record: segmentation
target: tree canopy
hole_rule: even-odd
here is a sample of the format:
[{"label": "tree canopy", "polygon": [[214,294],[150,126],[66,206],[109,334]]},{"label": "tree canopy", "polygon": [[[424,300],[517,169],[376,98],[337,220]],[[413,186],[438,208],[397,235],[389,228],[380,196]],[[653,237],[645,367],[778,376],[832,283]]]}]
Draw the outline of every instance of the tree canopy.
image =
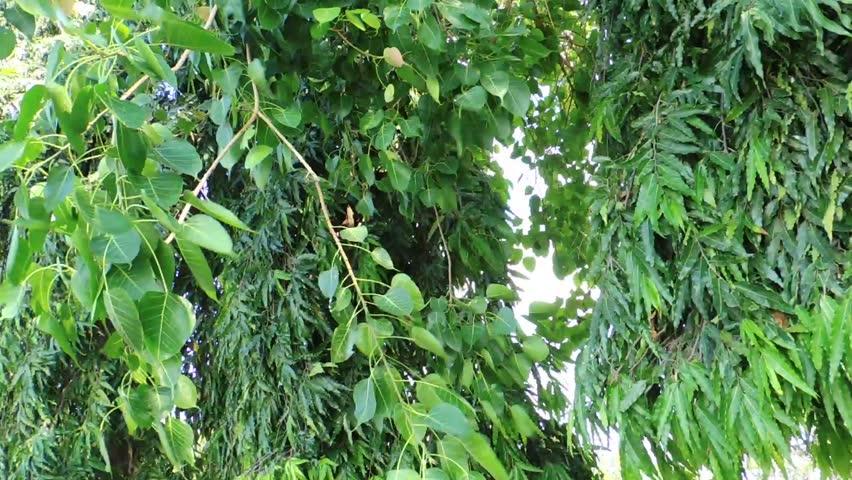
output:
[{"label": "tree canopy", "polygon": [[[38,37],[59,33],[44,59],[44,79],[22,93],[16,115],[0,125],[0,255],[0,367],[0,474],[5,478],[497,479],[595,479],[592,450],[602,435],[617,432],[624,478],[693,478],[705,467],[721,479],[743,476],[748,461],[765,471],[784,467],[793,449],[805,448],[825,473],[850,476],[852,307],[849,199],[852,192],[852,16],[848,0],[720,0],[619,0],[504,2],[441,0],[287,1],[101,0],[90,13],[74,1],[20,0],[6,4],[0,26],[0,59]],[[521,247],[553,255],[556,274],[572,277],[577,287],[554,304],[533,303],[529,312],[516,312],[512,276],[530,266]],[[531,229],[507,209],[510,182],[492,156],[497,143],[508,147],[548,185],[544,196],[530,195]],[[569,363],[576,368],[576,396],[569,400],[560,379]],[[521,315],[536,328],[525,334]]]},{"label": "tree canopy", "polygon": [[[571,81],[555,91],[544,115],[567,122],[560,131],[538,123],[526,146],[535,152],[529,159],[549,185],[545,198],[532,198],[533,230],[526,242],[542,250],[553,244],[557,268],[600,291],[592,312],[580,311],[590,333],[577,358],[577,390],[573,410],[576,432],[590,441],[592,432],[615,428],[620,434],[622,467],[627,478],[638,478],[639,473],[666,478],[695,477],[703,466],[720,478],[740,478],[749,458],[765,471],[784,466],[795,448],[810,453],[822,471],[848,477],[852,466],[849,447],[852,433],[852,374],[847,367],[852,349],[852,295],[850,194],[852,190],[852,13],[848,3],[830,0],[776,1],[591,1],[588,12],[597,28],[578,51]],[[559,325],[576,314],[577,304],[571,297],[557,314]]]},{"label": "tree canopy", "polygon": [[567,400],[552,375],[568,357],[518,329],[508,271],[516,239],[506,207],[508,183],[491,157],[493,142],[507,143],[530,109],[537,72],[548,73],[560,64],[560,44],[554,28],[532,4],[506,10],[486,3],[372,2],[342,5],[286,2],[143,2],[103,0],[90,18],[76,17],[72,2],[22,1],[4,12],[7,23],[28,37],[45,17],[76,43],[56,42],[48,56],[43,82],[24,93],[17,118],[6,122],[0,164],[4,179],[4,258],[1,359],[10,376],[0,381],[0,394],[9,401],[1,416],[0,473],[13,478],[169,477],[173,471],[190,478],[484,478],[592,478],[588,455],[568,448]]}]

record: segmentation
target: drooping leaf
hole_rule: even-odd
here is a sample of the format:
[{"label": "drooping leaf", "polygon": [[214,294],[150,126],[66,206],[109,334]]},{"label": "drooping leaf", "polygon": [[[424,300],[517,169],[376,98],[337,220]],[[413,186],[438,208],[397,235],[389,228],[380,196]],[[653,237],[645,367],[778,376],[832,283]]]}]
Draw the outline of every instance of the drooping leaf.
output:
[{"label": "drooping leaf", "polygon": [[233,242],[225,229],[218,221],[211,217],[203,214],[197,214],[190,217],[182,226],[179,232],[183,239],[211,251],[225,255],[233,255]]},{"label": "drooping leaf", "polygon": [[195,326],[195,315],[186,300],[172,293],[156,292],[147,292],[138,303],[138,311],[144,334],[144,344],[147,352],[159,360],[164,360],[178,353],[189,338]]},{"label": "drooping leaf", "polygon": [[199,173],[202,167],[201,159],[194,147],[185,140],[178,139],[167,140],[153,149],[154,158],[160,163],[170,168],[179,173],[188,175],[195,176]]},{"label": "drooping leaf", "polygon": [[450,434],[460,438],[463,438],[472,433],[473,429],[470,423],[459,408],[446,402],[442,402],[432,408],[425,420],[426,425],[437,432]]},{"label": "drooping leaf", "polygon": [[194,448],[195,444],[194,433],[191,426],[183,420],[173,417],[169,417],[164,424],[156,427],[163,450],[171,462],[176,466],[181,466],[193,463],[194,459]]},{"label": "drooping leaf", "polygon": [[339,270],[333,266],[331,268],[320,273],[318,279],[320,290],[325,297],[329,299],[333,298],[338,288],[340,282],[339,277]]},{"label": "drooping leaf", "polygon": [[124,340],[126,344],[138,352],[142,352],[145,348],[143,327],[135,304],[131,298],[125,290],[118,288],[108,288],[104,294],[104,303],[106,307],[107,313],[113,325]]},{"label": "drooping leaf", "polygon": [[371,378],[367,378],[358,382],[355,386],[353,393],[355,407],[354,411],[355,419],[358,425],[365,423],[372,419],[376,412],[376,398],[374,385]]},{"label": "drooping leaf", "polygon": [[393,316],[402,317],[411,314],[414,309],[414,303],[408,291],[404,288],[400,286],[396,286],[389,289],[385,294],[376,296],[374,301],[377,307],[383,311]]}]

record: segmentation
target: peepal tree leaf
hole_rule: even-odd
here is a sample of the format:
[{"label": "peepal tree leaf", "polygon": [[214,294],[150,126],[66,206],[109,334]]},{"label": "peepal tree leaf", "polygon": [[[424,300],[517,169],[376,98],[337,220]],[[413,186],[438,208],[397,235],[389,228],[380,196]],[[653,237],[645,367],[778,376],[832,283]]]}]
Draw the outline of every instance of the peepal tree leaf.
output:
[{"label": "peepal tree leaf", "polygon": [[393,262],[389,254],[385,249],[381,247],[376,247],[371,253],[371,258],[379,265],[386,269],[390,270],[394,270]]},{"label": "peepal tree leaf", "polygon": [[211,269],[200,247],[193,242],[185,239],[180,232],[176,237],[179,250],[197,283],[209,298],[216,300],[218,299]]},{"label": "peepal tree leaf", "polygon": [[433,407],[425,419],[426,426],[438,432],[450,434],[460,438],[463,438],[472,433],[473,429],[470,423],[459,408],[446,402],[441,402]]},{"label": "peepal tree leaf", "polygon": [[44,203],[45,209],[49,212],[53,211],[74,189],[75,174],[73,169],[64,165],[61,165],[50,168],[44,190]]},{"label": "peepal tree leaf", "polygon": [[377,403],[374,384],[371,378],[367,378],[358,382],[355,386],[353,391],[354,403],[354,413],[355,419],[358,425],[365,423],[370,420],[375,416]]},{"label": "peepal tree leaf", "polygon": [[180,466],[191,464],[194,459],[194,446],[195,442],[192,427],[183,420],[172,417],[169,417],[164,424],[156,427],[163,450],[173,465]]},{"label": "peepal tree leaf", "polygon": [[340,15],[341,11],[341,7],[330,7],[328,8],[318,8],[313,10],[314,17],[320,24],[324,23],[328,23],[335,20]]},{"label": "peepal tree leaf", "polygon": [[234,49],[231,44],[221,39],[214,33],[205,29],[200,26],[180,19],[173,15],[169,14],[158,23],[160,28],[156,36],[162,43],[184,49],[226,56],[234,56]]},{"label": "peepal tree leaf", "polygon": [[483,87],[491,94],[502,99],[509,89],[510,76],[505,72],[500,70],[489,73],[484,73],[481,75],[480,82]]},{"label": "peepal tree leaf", "polygon": [[208,250],[224,255],[233,255],[233,244],[229,235],[223,226],[215,219],[207,215],[201,214],[197,214],[192,216],[185,222],[180,230],[180,235],[186,240]]},{"label": "peepal tree leaf", "polygon": [[346,361],[353,355],[355,346],[354,329],[351,323],[339,325],[333,332],[331,342],[331,361],[335,363],[340,363]]},{"label": "peepal tree leaf", "polygon": [[333,298],[339,286],[339,272],[336,266],[332,266],[331,268],[320,273],[318,279],[319,286],[320,290],[325,297],[329,299]]},{"label": "peepal tree leaf", "polygon": [[142,239],[136,230],[132,229],[121,233],[96,235],[91,242],[91,248],[92,252],[98,260],[102,260],[108,263],[125,264],[131,263],[139,253],[142,242]]},{"label": "peepal tree leaf", "polygon": [[221,205],[210,200],[198,198],[192,191],[186,191],[183,197],[184,201],[201,211],[222,222],[235,228],[247,231],[251,231],[251,229],[235,215],[232,211]]},{"label": "peepal tree leaf", "polygon": [[153,149],[153,155],[155,160],[164,165],[179,173],[188,175],[195,176],[199,173],[202,167],[202,161],[197,151],[191,144],[184,140],[180,139],[170,139]]},{"label": "peepal tree leaf", "polygon": [[378,308],[387,313],[393,316],[400,317],[406,316],[411,314],[414,308],[414,304],[410,295],[406,289],[400,286],[396,286],[389,289],[385,294],[375,297],[375,303]]},{"label": "peepal tree leaf", "polygon": [[195,325],[195,316],[186,300],[172,293],[156,292],[147,292],[138,303],[138,310],[144,334],[145,350],[158,360],[164,360],[178,353],[191,335]]},{"label": "peepal tree leaf", "polygon": [[487,91],[482,87],[478,85],[469,89],[461,94],[456,98],[455,102],[461,109],[476,112],[480,111],[484,106],[487,100]]},{"label": "peepal tree leaf", "polygon": [[104,294],[104,303],[109,317],[113,325],[124,340],[126,344],[136,351],[141,353],[145,347],[143,327],[135,304],[131,298],[125,290],[118,288],[107,288]]},{"label": "peepal tree leaf", "polygon": [[511,77],[508,84],[508,88],[502,99],[502,103],[503,107],[513,114],[520,117],[525,117],[528,111],[530,103],[530,92],[529,88],[524,80],[515,77]]},{"label": "peepal tree leaf", "polygon": [[368,232],[367,228],[362,225],[361,226],[348,228],[342,230],[339,235],[343,239],[355,243],[361,243],[367,238]]},{"label": "peepal tree leaf", "polygon": [[4,59],[10,56],[14,50],[16,45],[16,37],[13,31],[9,29],[4,27],[0,27],[0,60]]}]

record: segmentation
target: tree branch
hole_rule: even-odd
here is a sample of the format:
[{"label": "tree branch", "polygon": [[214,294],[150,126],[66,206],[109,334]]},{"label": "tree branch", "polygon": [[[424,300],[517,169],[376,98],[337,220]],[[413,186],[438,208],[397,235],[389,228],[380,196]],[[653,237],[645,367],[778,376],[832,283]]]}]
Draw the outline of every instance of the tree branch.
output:
[{"label": "tree branch", "polygon": [[328,230],[344,263],[348,274],[352,280],[360,304],[366,313],[368,309],[367,303],[361,290],[350,261],[334,229],[322,190],[319,177],[297,149],[293,146],[268,117],[261,111],[258,115],[268,126],[279,139],[293,154],[308,173],[308,176],[313,183],[317,192],[319,201],[324,219]]}]

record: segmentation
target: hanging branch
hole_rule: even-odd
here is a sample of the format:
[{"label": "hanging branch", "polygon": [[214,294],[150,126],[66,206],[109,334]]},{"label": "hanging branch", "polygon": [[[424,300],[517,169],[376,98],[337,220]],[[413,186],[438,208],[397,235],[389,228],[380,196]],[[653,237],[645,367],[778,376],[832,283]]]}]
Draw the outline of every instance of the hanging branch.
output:
[{"label": "hanging branch", "polygon": [[263,112],[259,112],[259,118],[263,120],[284,145],[291,151],[308,173],[308,176],[313,183],[317,192],[323,216],[328,230],[344,263],[349,276],[352,280],[354,288],[364,311],[368,312],[368,306],[359,285],[350,261],[334,229],[322,190],[319,177],[297,149],[293,146],[274,124]]}]

